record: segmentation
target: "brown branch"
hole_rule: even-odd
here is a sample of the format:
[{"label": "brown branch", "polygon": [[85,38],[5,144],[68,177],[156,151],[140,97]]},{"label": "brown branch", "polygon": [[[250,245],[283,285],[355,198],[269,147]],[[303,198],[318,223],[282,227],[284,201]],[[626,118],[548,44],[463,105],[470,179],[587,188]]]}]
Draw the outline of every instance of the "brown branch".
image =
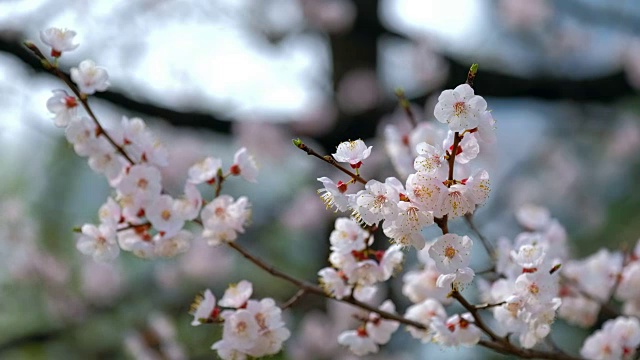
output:
[{"label": "brown branch", "polygon": [[294,285],[305,292],[337,301],[350,304],[365,310],[379,314],[384,319],[397,321],[403,324],[415,327],[422,330],[428,329],[424,324],[411,320],[405,318],[399,315],[384,311],[362,302],[352,297],[340,299],[334,298],[327,294],[321,287],[296,278],[273,267],[250,253],[235,242],[230,242],[226,244],[244,257],[257,266],[275,277],[282,279]]},{"label": "brown branch", "polygon": [[288,308],[292,306],[306,294],[306,290],[304,289],[299,289],[292,297],[280,306],[283,310]]},{"label": "brown branch", "polygon": [[516,346],[509,341],[507,337],[500,337],[488,327],[480,315],[478,311],[484,307],[475,306],[469,303],[459,292],[454,290],[450,295],[455,299],[468,311],[470,312],[474,319],[474,324],[489,337],[491,341],[484,340],[480,340],[478,344],[482,346],[503,354],[515,355],[521,358],[532,359],[567,360],[577,360],[582,359],[560,352],[551,352],[532,349],[526,349]]},{"label": "brown branch", "polygon": [[348,175],[353,179],[363,184],[367,184],[367,180],[349,170],[337,163],[333,157],[329,155],[323,156],[318,153],[314,150],[309,147],[300,140],[296,138],[293,142],[295,146],[307,153],[307,155],[313,156],[335,167],[339,170]]},{"label": "brown branch", "polygon": [[43,66],[43,68],[63,81],[76,96],[79,100],[87,113],[94,122],[96,124],[99,134],[103,135],[116,150],[119,153],[132,165],[135,163],[122,147],[115,142],[111,136],[106,132],[89,105],[86,94],[82,94],[75,84],[71,80],[68,75],[63,72],[56,66],[50,63],[46,56],[45,56],[33,42],[25,42],[24,45],[35,55],[39,58]]},{"label": "brown branch", "polygon": [[396,96],[398,99],[400,107],[403,109],[409,121],[412,126],[412,128],[416,128],[417,126],[417,121],[413,112],[409,101],[406,97],[403,89],[399,88],[395,91]]},{"label": "brown branch", "polygon": [[473,221],[473,216],[470,212],[464,216],[467,223],[471,230],[474,231],[480,240],[492,261],[495,265],[496,260],[496,256],[495,249],[491,243],[478,229]]}]

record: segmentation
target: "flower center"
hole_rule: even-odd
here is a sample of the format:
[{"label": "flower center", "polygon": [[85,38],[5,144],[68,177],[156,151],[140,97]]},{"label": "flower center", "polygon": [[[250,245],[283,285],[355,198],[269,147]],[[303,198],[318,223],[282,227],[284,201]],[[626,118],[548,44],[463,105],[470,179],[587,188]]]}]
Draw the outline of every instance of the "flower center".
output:
[{"label": "flower center", "polygon": [[451,246],[447,246],[445,249],[444,254],[447,258],[451,259],[455,256],[457,252],[456,249]]},{"label": "flower center", "polygon": [[454,109],[454,114],[455,116],[459,116],[466,112],[466,109],[465,102],[457,102],[453,105]]},{"label": "flower center", "polygon": [[139,179],[137,183],[137,187],[141,189],[146,189],[148,185],[148,181],[146,179],[142,178],[140,179]]},{"label": "flower center", "polygon": [[171,212],[168,210],[166,209],[162,211],[161,216],[163,220],[168,221],[171,217]]},{"label": "flower center", "polygon": [[537,284],[534,283],[530,285],[529,288],[530,293],[537,295],[539,292],[539,286],[538,288]]}]

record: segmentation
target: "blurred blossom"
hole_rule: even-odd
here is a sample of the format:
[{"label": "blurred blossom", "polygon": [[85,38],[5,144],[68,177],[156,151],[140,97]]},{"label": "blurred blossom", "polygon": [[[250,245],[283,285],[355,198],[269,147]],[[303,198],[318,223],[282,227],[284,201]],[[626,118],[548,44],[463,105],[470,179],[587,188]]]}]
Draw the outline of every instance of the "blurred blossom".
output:
[{"label": "blurred blossom", "polygon": [[139,331],[133,331],[125,335],[124,340],[124,344],[125,348],[134,359],[141,360],[182,360],[187,358],[184,348],[176,339],[176,331],[175,326],[171,320],[165,315],[160,313],[154,313],[149,316],[147,327]]},{"label": "blurred blossom", "polygon": [[261,122],[248,122],[236,122],[233,126],[233,132],[235,136],[235,141],[237,145],[246,147],[249,153],[260,163],[264,161],[280,161],[291,147],[290,135],[286,133],[280,125]]},{"label": "blurred blossom", "polygon": [[367,69],[359,69],[351,71],[344,75],[337,85],[337,99],[339,107],[344,111],[351,114],[358,113],[369,110],[377,105],[381,97],[376,74],[373,70]]},{"label": "blurred blossom", "polygon": [[351,0],[300,0],[303,10],[305,16],[310,25],[330,33],[342,33],[348,31],[351,27],[357,15],[356,7]]},{"label": "blurred blossom", "polygon": [[124,286],[124,281],[122,272],[117,263],[98,262],[84,258],[82,270],[80,270],[81,276],[81,289],[84,296],[93,303],[101,305],[105,305],[112,304],[121,293]]},{"label": "blurred blossom", "polygon": [[325,225],[326,220],[331,212],[326,209],[315,190],[307,189],[301,189],[297,194],[292,203],[287,206],[281,215],[280,220],[287,228],[293,231],[317,230]]},{"label": "blurred blossom", "polygon": [[336,340],[339,334],[355,322],[352,316],[356,311],[356,308],[346,304],[334,301],[327,302],[327,314],[317,311],[313,311],[306,314],[300,323],[298,332],[294,332],[296,336],[289,341],[288,345],[285,349],[293,359],[299,360],[308,359],[310,354],[314,354],[317,359],[344,359],[351,355],[346,348],[339,345]]},{"label": "blurred blossom", "polygon": [[[640,120],[636,115],[630,114],[625,114],[619,122],[614,128],[607,145],[606,155],[609,159],[618,161],[619,162],[627,160],[632,157],[637,157],[638,152],[640,149]],[[640,56],[638,60],[640,65]]]},{"label": "blurred blossom", "polygon": [[63,263],[50,254],[38,249],[34,247],[30,249],[28,255],[20,261],[12,263],[10,271],[13,277],[19,281],[43,281],[50,285],[61,286],[65,285],[69,277],[69,268]]},{"label": "blurred blossom", "polygon": [[627,79],[631,85],[637,89],[640,89],[640,39],[635,37],[623,40],[625,44],[621,51],[621,61],[624,68]]},{"label": "blurred blossom", "polygon": [[554,13],[554,10],[551,4],[546,0],[532,0],[522,1],[500,0],[498,4],[499,13],[507,26],[513,29],[519,29],[530,30],[543,27],[546,21],[548,21]]},{"label": "blurred blossom", "polygon": [[212,133],[202,133],[202,131],[188,130],[178,129],[172,126],[168,126],[153,128],[154,132],[158,133],[163,143],[167,148],[169,155],[169,161],[168,166],[161,168],[164,187],[172,190],[174,194],[180,194],[183,190],[184,185],[189,167],[207,156],[216,155],[211,153],[212,148],[211,143],[217,139],[211,137]]},{"label": "blurred blossom", "polygon": [[320,136],[330,131],[336,123],[338,115],[338,112],[335,105],[329,101],[325,101],[320,104],[313,106],[298,117],[291,124],[292,129],[296,134],[310,136]]},{"label": "blurred blossom", "polygon": [[182,273],[186,276],[196,280],[209,281],[212,279],[220,279],[220,281],[228,276],[231,270],[233,264],[232,257],[230,257],[224,247],[216,247],[208,246],[205,241],[196,241],[192,242],[191,247],[188,252],[182,255],[178,259],[178,265]]},{"label": "blurred blossom", "polygon": [[63,286],[55,289],[48,289],[47,296],[45,297],[46,307],[49,314],[55,319],[59,321],[69,322],[82,322],[86,314],[88,313],[87,306],[80,298],[72,294],[66,289]]}]

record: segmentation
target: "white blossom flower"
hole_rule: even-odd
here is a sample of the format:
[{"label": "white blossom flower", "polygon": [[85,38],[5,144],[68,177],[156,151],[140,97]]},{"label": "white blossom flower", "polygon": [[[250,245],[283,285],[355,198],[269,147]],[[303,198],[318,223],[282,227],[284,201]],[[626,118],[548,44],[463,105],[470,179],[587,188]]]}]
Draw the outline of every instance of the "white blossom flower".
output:
[{"label": "white blossom flower", "polygon": [[458,269],[463,268],[468,266],[471,260],[470,255],[473,242],[468,236],[462,236],[462,237],[452,233],[448,233],[438,238],[429,250],[429,254],[434,261],[437,268],[444,274],[454,273]]},{"label": "white blossom flower", "polygon": [[334,297],[337,299],[341,299],[350,295],[352,290],[351,286],[347,284],[340,271],[330,267],[322,268],[318,273],[319,277],[319,282],[325,293]]},{"label": "white blossom flower", "polygon": [[446,188],[440,179],[436,177],[429,176],[423,173],[417,173],[409,175],[406,183],[407,195],[413,204],[417,204],[423,211],[435,211],[439,206],[439,202],[441,193],[446,191]]},{"label": "white blossom flower", "polygon": [[154,248],[155,256],[166,257],[172,257],[185,252],[189,250],[194,235],[192,232],[185,230],[181,230],[171,236],[169,232],[165,234],[159,233],[154,236]]},{"label": "white blossom flower", "polygon": [[235,153],[234,158],[234,162],[231,167],[230,172],[235,175],[239,175],[249,182],[255,183],[257,182],[256,177],[258,170],[257,165],[254,158],[250,155],[245,147],[242,147]]},{"label": "white blossom flower", "polygon": [[448,123],[450,130],[456,132],[477,127],[480,119],[487,107],[486,101],[480,96],[474,95],[474,90],[468,84],[462,84],[451,90],[444,90],[438,98],[438,102],[435,107],[434,114],[437,120],[443,123]]},{"label": "white blossom flower", "polygon": [[94,154],[102,152],[105,147],[110,146],[104,137],[98,137],[98,131],[95,122],[87,117],[78,117],[71,120],[65,130],[65,135],[68,141],[73,144],[76,153],[81,156],[90,156]]},{"label": "white blossom flower", "polygon": [[250,298],[253,290],[251,282],[243,280],[236,284],[231,284],[224,294],[222,298],[219,302],[219,305],[227,307],[238,308],[242,307]]},{"label": "white blossom flower", "polygon": [[348,141],[340,143],[337,149],[336,153],[332,154],[333,158],[339,162],[346,162],[350,164],[352,168],[359,168],[361,165],[363,160],[369,157],[371,153],[372,146],[367,147],[362,140],[356,140],[354,141]]},{"label": "white blossom flower", "polygon": [[[228,342],[231,347],[244,352],[252,348],[255,344],[260,335],[260,327],[252,313],[244,309],[240,309],[232,312],[223,312],[224,319],[223,334],[223,339]],[[220,302],[218,303],[222,306],[226,306]]]},{"label": "white blossom flower", "polygon": [[464,215],[468,213],[472,213],[475,209],[475,204],[470,201],[469,189],[466,185],[460,184],[454,184],[449,187],[443,187],[439,197],[437,201],[437,205],[434,210],[434,216],[443,217],[441,216],[448,215],[450,219]]},{"label": "white blossom flower", "polygon": [[489,195],[490,191],[490,186],[489,175],[486,170],[479,170],[468,178],[465,183],[467,190],[465,194],[470,203],[476,206],[484,204]]},{"label": "white blossom flower", "polygon": [[438,145],[433,145],[423,142],[416,145],[416,150],[419,155],[415,158],[413,166],[415,170],[431,176],[444,177],[445,173],[448,172],[448,165],[444,157],[445,154],[443,149]]},{"label": "white blossom flower", "polygon": [[491,111],[486,111],[481,114],[476,134],[478,140],[488,144],[494,143],[496,141],[495,124],[496,122],[493,117]]},{"label": "white blossom flower", "polygon": [[481,334],[481,330],[475,325],[473,317],[470,313],[465,313],[461,315],[455,314],[444,322],[439,319],[433,322],[433,327],[437,330],[433,341],[445,346],[457,346],[461,345],[466,346],[473,346],[479,342]]},{"label": "white blossom flower", "polygon": [[404,254],[400,245],[396,245],[394,244],[384,251],[384,254],[380,260],[379,264],[381,271],[381,276],[380,281],[386,281],[393,275],[395,271],[400,269],[401,265],[404,260]]},{"label": "white blossom flower", "polygon": [[203,203],[202,195],[194,183],[186,182],[184,189],[184,196],[176,200],[176,211],[179,216],[185,220],[193,220],[198,216]]},{"label": "white blossom flower", "polygon": [[221,195],[203,208],[201,214],[201,218],[204,226],[204,230],[202,236],[210,245],[217,245],[221,242],[227,242],[234,241],[237,237],[237,233],[243,233],[245,224],[248,222],[250,215],[249,203],[247,198],[243,196],[234,201],[232,197],[228,195]]},{"label": "white blossom flower", "polygon": [[471,283],[475,275],[475,273],[471,268],[467,267],[462,268],[458,269],[453,273],[445,274],[441,274],[436,281],[436,285],[441,288],[449,289],[458,291],[462,291],[467,285]]},{"label": "white blossom flower", "polygon": [[[365,328],[368,336],[376,343],[381,345],[388,343],[392,334],[399,328],[399,322],[391,320],[382,319],[379,314],[372,312],[369,315]],[[395,306],[391,300],[385,300],[378,309],[391,313],[395,313]]]},{"label": "white blossom flower", "polygon": [[95,261],[109,261],[115,259],[118,255],[120,249],[116,240],[115,228],[106,224],[102,224],[96,227],[94,224],[86,224],[81,227],[82,234],[79,239],[76,246],[79,251],[86,255],[91,255]]},{"label": "white blossom flower", "polygon": [[96,66],[95,62],[91,60],[85,60],[80,63],[78,68],[74,67],[70,69],[71,78],[77,85],[80,91],[89,96],[97,91],[105,91],[109,86],[109,76],[107,72],[104,68]]},{"label": "white blossom flower", "polygon": [[209,156],[194,164],[189,169],[189,181],[193,184],[200,184],[204,182],[212,183],[216,178],[218,171],[222,165],[222,160],[214,158]]},{"label": "white blossom flower", "polygon": [[159,195],[146,209],[146,216],[156,230],[164,232],[166,236],[171,236],[177,233],[184,226],[185,220],[180,215],[180,213],[177,208],[177,203],[170,195]]},{"label": "white blossom flower", "polygon": [[[472,160],[476,158],[480,150],[479,145],[474,135],[475,134],[466,134],[459,143],[456,149],[456,154],[455,161],[460,164],[465,164]],[[450,153],[453,152],[454,132],[450,131],[449,130],[447,138],[443,141],[443,148],[448,150]],[[446,168],[448,169],[448,165]]]},{"label": "white blossom flower", "polygon": [[433,299],[429,298],[424,301],[409,307],[406,311],[405,318],[421,323],[425,326],[426,330],[421,329],[411,326],[407,326],[408,330],[413,337],[420,340],[424,343],[427,343],[431,341],[433,337],[433,331],[431,331],[431,325],[434,319],[441,319],[443,322],[447,315],[445,310],[441,303]]},{"label": "white blossom flower", "polygon": [[219,308],[216,307],[216,298],[209,289],[206,289],[203,295],[198,295],[194,302],[191,306],[191,311],[194,318],[190,325],[194,326],[198,326],[204,323],[212,321],[216,319],[219,313]]},{"label": "white blossom flower", "polygon": [[122,221],[122,210],[119,204],[110,196],[105,203],[101,206],[98,212],[99,218],[102,223],[114,228]]},{"label": "white blossom flower", "polygon": [[370,338],[364,328],[360,328],[357,330],[350,330],[342,332],[338,337],[338,343],[345,346],[348,346],[351,352],[358,356],[362,356],[370,353],[374,353],[378,352],[378,346],[371,337]]},{"label": "white blossom flower", "polygon": [[425,246],[425,240],[420,231],[425,227],[433,224],[433,216],[431,212],[427,212],[410,202],[402,201],[398,205],[399,212],[397,218],[392,221],[385,221],[383,224],[383,231],[385,235],[392,239],[394,243],[403,246],[412,246],[419,250]]},{"label": "white blossom flower", "polygon": [[49,111],[54,114],[54,124],[58,127],[66,127],[77,115],[78,101],[76,97],[70,95],[64,90],[53,90],[53,96],[47,100],[46,106]]},{"label": "white blossom flower", "polygon": [[160,194],[162,189],[160,172],[156,167],[148,165],[135,165],[130,168],[117,187],[117,189],[122,195],[134,197],[144,207],[153,202]]},{"label": "white blossom flower", "polygon": [[356,195],[354,209],[362,220],[364,222],[369,225],[375,224],[384,219],[389,220],[394,220],[396,216],[397,218],[399,195],[396,189],[385,182],[385,184],[375,180],[371,180],[365,185],[365,189],[360,191]]},{"label": "white blossom flower", "polygon": [[549,210],[543,207],[538,206],[533,204],[526,204],[521,206],[517,209],[515,214],[518,221],[522,226],[529,230],[542,230],[548,225],[551,220],[551,216]]},{"label": "white blossom flower", "polygon": [[77,48],[80,44],[73,44],[73,39],[76,35],[76,32],[72,30],[62,29],[53,27],[47,29],[40,32],[40,37],[43,43],[51,47],[51,56],[56,57],[60,57],[63,51],[71,51]]},{"label": "white blossom flower", "polygon": [[349,207],[349,197],[345,193],[347,189],[347,184],[343,183],[340,180],[336,185],[330,178],[326,177],[316,179],[324,184],[324,188],[317,190],[327,208],[328,209],[334,207],[336,208],[336,211],[346,211]]},{"label": "white blossom flower", "polygon": [[342,254],[349,254],[353,251],[359,251],[365,249],[367,245],[366,241],[369,235],[367,231],[363,230],[352,218],[341,217],[336,219],[334,229],[331,233],[329,238],[332,251]]},{"label": "white blossom flower", "polygon": [[436,268],[434,264],[428,264],[424,269],[411,271],[407,272],[403,277],[403,284],[402,293],[409,298],[410,302],[417,303],[422,302],[427,299],[431,298],[445,304],[450,303],[452,299],[447,297],[451,289],[437,287],[437,279],[441,274]]},{"label": "white blossom flower", "polygon": [[593,326],[597,320],[597,317],[601,307],[599,303],[580,295],[575,296],[568,296],[562,297],[562,303],[558,311],[558,316],[570,323],[586,328]]}]

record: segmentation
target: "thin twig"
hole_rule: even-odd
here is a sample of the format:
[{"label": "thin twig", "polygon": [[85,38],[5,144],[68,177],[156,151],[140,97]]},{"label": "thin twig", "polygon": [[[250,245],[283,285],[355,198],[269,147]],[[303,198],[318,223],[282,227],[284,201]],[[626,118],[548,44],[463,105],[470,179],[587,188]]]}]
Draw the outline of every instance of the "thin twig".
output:
[{"label": "thin twig", "polygon": [[398,99],[400,107],[402,108],[407,116],[408,119],[412,126],[412,128],[416,128],[417,126],[417,121],[413,112],[411,108],[410,103],[407,99],[405,95],[404,90],[400,88],[396,89],[395,93]]},{"label": "thin twig", "polygon": [[337,163],[333,157],[329,155],[323,156],[303,143],[298,139],[293,141],[296,146],[307,153],[307,155],[313,156],[328,163],[329,164],[335,167],[339,170],[348,175],[353,179],[363,184],[367,184],[367,180],[349,170]]},{"label": "thin twig", "polygon": [[403,324],[415,327],[422,330],[428,329],[424,324],[411,320],[405,318],[399,315],[384,311],[362,302],[352,297],[340,299],[334,298],[327,294],[321,287],[296,278],[273,267],[250,253],[235,242],[230,242],[226,244],[239,253],[254,264],[270,274],[286,281],[294,285],[308,293],[320,296],[337,301],[354,305],[362,309],[379,314],[384,319],[397,321]]},{"label": "thin twig", "polygon": [[280,306],[283,310],[288,308],[292,306],[301,298],[306,294],[306,290],[304,289],[299,289],[292,297]]},{"label": "thin twig", "polygon": [[474,231],[480,240],[493,263],[497,262],[496,261],[496,256],[495,249],[493,245],[478,229],[473,221],[473,216],[470,212],[464,216],[467,223],[471,230]]},{"label": "thin twig", "polygon": [[30,42],[25,42],[24,45],[30,50],[40,59],[44,69],[61,79],[78,98],[87,113],[97,126],[98,132],[104,136],[107,140],[116,150],[119,153],[132,165],[135,163],[122,147],[116,143],[112,137],[107,133],[88,104],[87,96],[81,93],[75,84],[71,80],[67,74],[62,71],[56,66],[50,63],[46,56],[42,53],[36,45]]}]

